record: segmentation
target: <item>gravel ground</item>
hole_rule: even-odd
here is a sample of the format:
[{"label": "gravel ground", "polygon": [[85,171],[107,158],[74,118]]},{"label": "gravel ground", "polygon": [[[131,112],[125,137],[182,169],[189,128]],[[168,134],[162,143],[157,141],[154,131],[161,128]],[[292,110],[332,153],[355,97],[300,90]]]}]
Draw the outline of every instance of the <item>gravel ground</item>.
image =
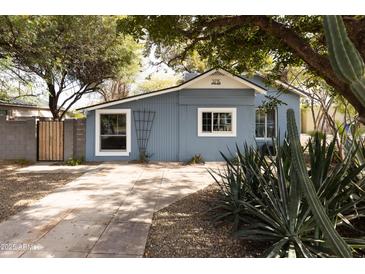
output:
[{"label": "gravel ground", "polygon": [[78,174],[59,174],[55,173],[51,174],[39,174],[35,173],[23,174],[17,174],[14,172],[17,168],[24,167],[24,165],[8,162],[0,161],[0,222],[15,214],[53,191],[57,188],[65,184],[82,175],[82,173]]},{"label": "gravel ground", "polygon": [[188,257],[192,258],[197,257],[217,257],[221,258],[240,257],[260,257],[261,253],[265,248],[261,245],[247,241],[238,241],[231,236],[231,227],[221,225],[216,227],[212,222],[208,212],[207,212],[211,206],[209,203],[216,197],[218,190],[215,185],[210,185],[204,189],[188,196],[181,200],[155,213],[149,233],[144,256],[147,257]]}]

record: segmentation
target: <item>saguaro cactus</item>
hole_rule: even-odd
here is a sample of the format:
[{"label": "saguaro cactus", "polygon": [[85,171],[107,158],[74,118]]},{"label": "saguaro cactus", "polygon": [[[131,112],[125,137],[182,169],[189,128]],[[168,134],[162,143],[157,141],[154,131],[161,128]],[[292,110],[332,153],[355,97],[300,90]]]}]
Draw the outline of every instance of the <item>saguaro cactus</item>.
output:
[{"label": "saguaro cactus", "polygon": [[309,177],[304,160],[303,153],[300,143],[298,132],[295,121],[294,111],[290,108],[287,112],[287,126],[288,136],[290,143],[292,158],[292,166],[298,185],[300,185],[302,191],[315,217],[316,222],[320,228],[329,244],[338,257],[352,257],[351,249],[335,229],[324,208],[317,194],[312,181]]},{"label": "saguaro cactus", "polygon": [[365,66],[364,61],[356,48],[349,38],[341,16],[324,16],[324,28],[328,50],[329,57],[331,65],[338,76],[350,85],[351,91],[364,108],[365,106]]}]

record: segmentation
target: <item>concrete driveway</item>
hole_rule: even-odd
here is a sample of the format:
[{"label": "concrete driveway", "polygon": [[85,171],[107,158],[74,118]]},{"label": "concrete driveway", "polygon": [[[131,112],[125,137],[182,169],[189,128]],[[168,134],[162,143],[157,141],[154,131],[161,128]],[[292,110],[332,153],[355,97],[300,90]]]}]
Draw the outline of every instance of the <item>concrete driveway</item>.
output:
[{"label": "concrete driveway", "polygon": [[214,181],[205,169],[219,166],[218,162],[207,165],[186,166],[176,163],[160,163],[145,165],[131,164],[116,162],[100,164],[75,180],[42,199],[35,204],[4,222],[0,223],[0,257],[142,257],[154,211],[158,210],[190,194],[203,188]]}]

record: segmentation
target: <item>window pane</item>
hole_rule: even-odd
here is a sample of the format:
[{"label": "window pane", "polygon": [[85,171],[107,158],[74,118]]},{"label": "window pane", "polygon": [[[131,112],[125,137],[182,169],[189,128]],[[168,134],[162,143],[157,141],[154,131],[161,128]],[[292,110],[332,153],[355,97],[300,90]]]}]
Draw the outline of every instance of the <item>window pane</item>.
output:
[{"label": "window pane", "polygon": [[126,136],[101,136],[101,147],[100,145],[101,150],[125,150],[126,148]]},{"label": "window pane", "polygon": [[110,135],[118,133],[117,132],[117,115],[113,114],[101,114],[100,117],[100,129],[101,135],[105,135],[110,134]]},{"label": "window pane", "polygon": [[261,111],[257,110],[256,111],[256,132],[255,130],[256,137],[265,137],[265,113]]},{"label": "window pane", "polygon": [[100,114],[100,119],[101,135],[126,135],[126,114]]},{"label": "window pane", "polygon": [[118,114],[117,117],[117,134],[125,135],[126,133],[126,114]]},{"label": "window pane", "polygon": [[219,131],[219,114],[217,113],[213,113],[213,131]]},{"label": "window pane", "polygon": [[257,110],[256,111],[256,123],[265,123],[265,113],[261,111]]},{"label": "window pane", "polygon": [[275,123],[275,110],[269,110],[267,113],[267,122],[270,123]]},{"label": "window pane", "polygon": [[274,137],[276,136],[275,119],[275,110],[271,110],[267,112],[267,137],[269,138]]},{"label": "window pane", "polygon": [[203,112],[202,115],[202,132],[211,132],[212,130],[212,113],[210,112]]},{"label": "window pane", "polygon": [[273,125],[269,125],[268,123],[267,130],[267,136],[268,138],[275,137],[276,133],[275,135],[275,126]]},{"label": "window pane", "polygon": [[256,137],[265,137],[265,125],[263,124],[256,124]]},{"label": "window pane", "polygon": [[219,113],[219,131],[232,131],[232,124],[231,122],[232,118],[231,113]]}]

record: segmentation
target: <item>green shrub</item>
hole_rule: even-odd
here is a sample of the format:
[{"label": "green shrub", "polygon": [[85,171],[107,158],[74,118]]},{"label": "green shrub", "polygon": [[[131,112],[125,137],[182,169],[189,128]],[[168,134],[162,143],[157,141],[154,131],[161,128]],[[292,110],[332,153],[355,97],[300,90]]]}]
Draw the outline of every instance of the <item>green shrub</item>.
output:
[{"label": "green shrub", "polygon": [[187,165],[199,164],[203,164],[205,163],[204,159],[201,154],[196,154],[188,161],[184,163]]},{"label": "green shrub", "polygon": [[24,159],[15,159],[17,160],[13,160],[14,164],[17,164],[23,166],[28,165],[32,163],[30,160]]},{"label": "green shrub", "polygon": [[71,158],[66,161],[66,165],[72,166],[76,166],[80,165],[84,162],[83,159],[77,159]]}]

